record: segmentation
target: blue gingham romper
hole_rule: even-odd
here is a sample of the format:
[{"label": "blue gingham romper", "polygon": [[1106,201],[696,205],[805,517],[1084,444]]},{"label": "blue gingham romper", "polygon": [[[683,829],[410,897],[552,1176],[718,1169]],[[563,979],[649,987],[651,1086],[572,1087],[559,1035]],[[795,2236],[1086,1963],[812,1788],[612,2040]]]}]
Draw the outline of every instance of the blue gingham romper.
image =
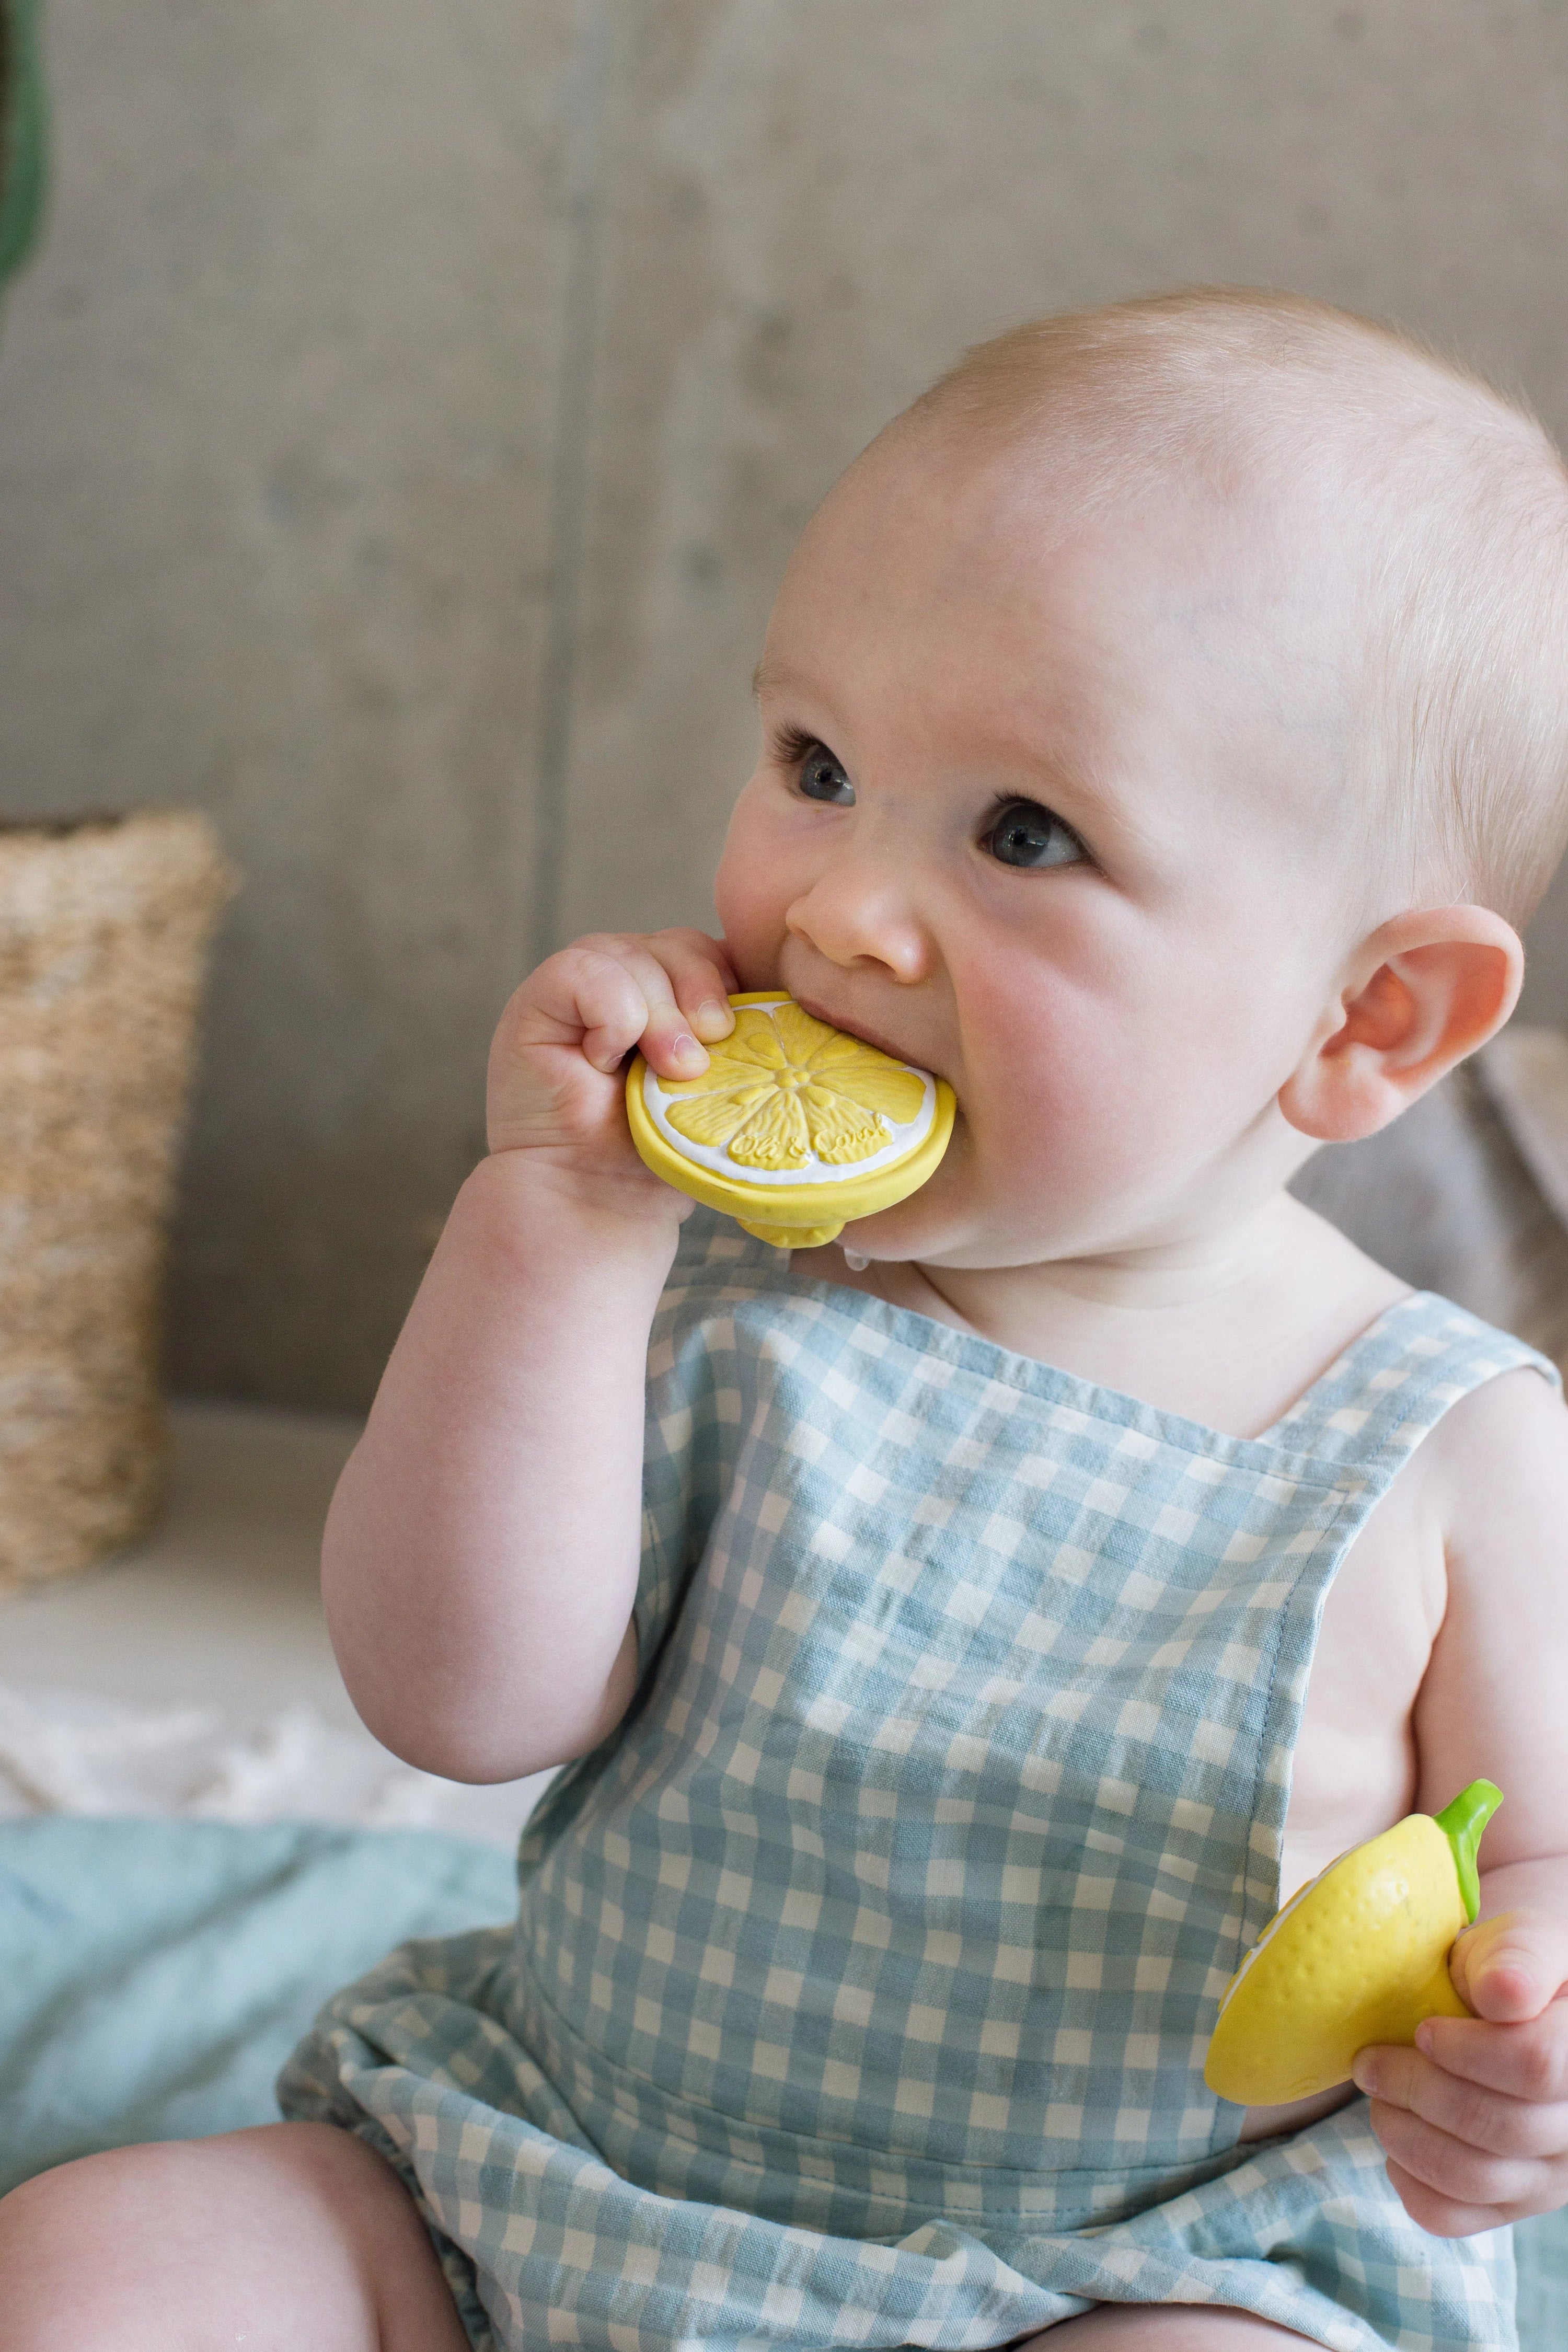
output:
[{"label": "blue gingham romper", "polygon": [[1376,1500],[1448,1404],[1504,1370],[1542,1360],[1430,1294],[1395,1305],[1259,1440],[1231,1438],[850,1290],[794,1276],[780,1255],[704,1211],[692,1215],[651,1339],[637,1697],[614,1737],[555,1781],[522,1839],[516,1925],[404,1948],[327,2007],[281,2078],[284,2112],[346,2125],[392,2160],[423,2208],[475,2347],[666,2352],[666,2347],[995,2347],[1105,2301],[1235,2305],[1342,2352],[1514,2347],[1510,2232],[1446,2242],[1424,2235],[1395,2200],[1361,2097],[1292,2137],[1237,2145],[1241,2112],[1206,2091],[1200,2068],[1223,1984],[1278,1903],[1282,1828],[1308,1673],[1326,1588]]}]

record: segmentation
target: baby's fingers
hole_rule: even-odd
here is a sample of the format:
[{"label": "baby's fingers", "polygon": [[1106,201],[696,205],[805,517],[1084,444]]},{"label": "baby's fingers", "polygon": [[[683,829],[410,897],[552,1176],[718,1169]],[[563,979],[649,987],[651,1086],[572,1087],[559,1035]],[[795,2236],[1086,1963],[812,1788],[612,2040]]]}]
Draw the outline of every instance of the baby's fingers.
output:
[{"label": "baby's fingers", "polygon": [[675,1002],[695,1037],[704,1045],[712,1045],[731,1034],[735,1021],[727,999],[736,985],[735,975],[720,944],[708,936],[691,929],[674,929],[650,935],[644,944],[664,967]]},{"label": "baby's fingers", "polygon": [[606,935],[580,940],[541,968],[532,983],[539,1009],[555,1023],[564,1036],[575,1031],[584,1057],[603,1073],[613,1074],[629,1051],[637,1046],[665,1074],[690,1076],[706,1067],[707,1056],[675,999],[668,976],[661,961],[639,940]]},{"label": "baby's fingers", "polygon": [[[1405,2055],[1427,2061],[1445,2076],[1524,2102],[1555,2107],[1568,2103],[1568,2001],[1557,1999],[1539,2016],[1520,2023],[1498,2024],[1480,2019],[1432,2018],[1418,2026],[1416,2051]],[[1380,2062],[1392,2053],[1380,2052]]]},{"label": "baby's fingers", "polygon": [[616,943],[585,939],[559,952],[531,976],[522,993],[531,999],[531,1013],[545,1024],[545,1041],[561,1044],[576,1043],[584,1057],[603,1073],[613,1073],[627,1051],[640,1041],[649,1017],[646,988],[626,952],[615,952]]},{"label": "baby's fingers", "polygon": [[1546,2009],[1568,1978],[1568,1920],[1548,1911],[1517,1909],[1488,1916],[1462,1933],[1450,1958],[1450,1974],[1459,1994],[1480,2019],[1500,2023],[1534,2020]]},{"label": "baby's fingers", "polygon": [[576,990],[584,1030],[583,1051],[597,1068],[610,1072],[634,1045],[659,1075],[678,1078],[697,1076],[707,1067],[708,1056],[698,1032],[716,1040],[734,1025],[726,1000],[731,975],[714,942],[698,932],[675,930],[641,937],[605,935],[579,942],[565,959],[582,958],[583,976]]},{"label": "baby's fingers", "polygon": [[1489,2206],[1470,2204],[1447,2197],[1405,2169],[1395,2158],[1388,2158],[1385,2168],[1390,2182],[1411,2218],[1427,2233],[1443,2238],[1470,2236],[1527,2216],[1505,2213]]},{"label": "baby's fingers", "polygon": [[[1374,2100],[1368,2114],[1372,2127],[1388,2159],[1390,2175],[1413,2217],[1438,2235],[1464,2234],[1549,2209],[1561,2202],[1567,2168],[1563,2158],[1502,2158],[1459,2140],[1405,2109]],[[1413,2203],[1405,2182],[1418,2184],[1426,2195]]]},{"label": "baby's fingers", "polygon": [[[1415,2049],[1385,2044],[1359,2053],[1354,2071],[1357,2085],[1374,2098],[1374,2117],[1403,2114],[1435,2135],[1498,2158],[1536,2160],[1561,2158],[1568,2151],[1568,2103],[1516,2095],[1449,2073]],[[1483,2028],[1495,2035],[1500,2029]]]}]

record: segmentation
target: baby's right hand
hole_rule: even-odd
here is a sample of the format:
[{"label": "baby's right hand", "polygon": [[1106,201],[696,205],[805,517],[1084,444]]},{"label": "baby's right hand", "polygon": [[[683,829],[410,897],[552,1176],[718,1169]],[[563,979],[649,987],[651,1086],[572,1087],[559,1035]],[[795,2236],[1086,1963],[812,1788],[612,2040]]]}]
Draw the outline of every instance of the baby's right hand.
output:
[{"label": "baby's right hand", "polygon": [[516,991],[501,1015],[490,1049],[487,1109],[489,1152],[537,1151],[580,1175],[642,1176],[682,1213],[688,1205],[641,1168],[625,1118],[621,1063],[635,1046],[660,1076],[676,1078],[697,1076],[708,1065],[702,1040],[716,1042],[734,1028],[727,998],[737,983],[721,944],[699,931],[681,929],[649,935],[589,934],[547,960]]}]

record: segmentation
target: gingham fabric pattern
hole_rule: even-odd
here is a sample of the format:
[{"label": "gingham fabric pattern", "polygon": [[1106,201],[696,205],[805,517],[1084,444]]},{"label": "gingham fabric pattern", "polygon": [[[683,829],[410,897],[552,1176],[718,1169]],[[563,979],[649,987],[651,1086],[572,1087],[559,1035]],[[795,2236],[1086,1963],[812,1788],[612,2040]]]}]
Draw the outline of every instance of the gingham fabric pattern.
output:
[{"label": "gingham fabric pattern", "polygon": [[1235,1440],[850,1291],[794,1276],[778,1255],[704,1212],[691,1217],[650,1346],[639,1693],[617,1734],[554,1784],[522,1841],[516,1927],[403,1951],[331,2003],[282,2077],[284,2111],[345,2123],[388,2154],[425,2207],[476,2346],[531,2347],[998,2346],[1104,2301],[1211,2302],[1258,2311],[1339,2352],[1513,2345],[1509,2233],[1437,2242],[1403,2214],[1359,2100],[1291,2140],[1238,2146],[1239,2112],[1205,2091],[1201,2064],[1223,1985],[1275,1907],[1292,1755],[1323,1597],[1346,1548],[1410,1453],[1450,1403],[1500,1371],[1542,1360],[1427,1294],[1394,1307],[1261,1440]]}]

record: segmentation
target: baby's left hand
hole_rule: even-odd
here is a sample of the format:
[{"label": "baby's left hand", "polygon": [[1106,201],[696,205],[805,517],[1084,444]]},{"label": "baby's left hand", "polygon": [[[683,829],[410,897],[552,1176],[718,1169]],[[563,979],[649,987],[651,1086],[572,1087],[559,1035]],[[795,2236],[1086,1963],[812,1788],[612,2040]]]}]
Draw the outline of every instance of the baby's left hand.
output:
[{"label": "baby's left hand", "polygon": [[1411,2217],[1430,2233],[1444,2237],[1468,2235],[1556,2209],[1568,2199],[1568,1917],[1522,1908],[1484,1919],[1460,1936],[1449,1960],[1452,1981],[1476,2015],[1471,2019],[1429,2018],[1417,2030],[1415,2048],[1384,2045],[1364,2049],[1355,2061],[1354,2082],[1372,2097],[1371,2124],[1388,2158],[1388,2175]]}]

